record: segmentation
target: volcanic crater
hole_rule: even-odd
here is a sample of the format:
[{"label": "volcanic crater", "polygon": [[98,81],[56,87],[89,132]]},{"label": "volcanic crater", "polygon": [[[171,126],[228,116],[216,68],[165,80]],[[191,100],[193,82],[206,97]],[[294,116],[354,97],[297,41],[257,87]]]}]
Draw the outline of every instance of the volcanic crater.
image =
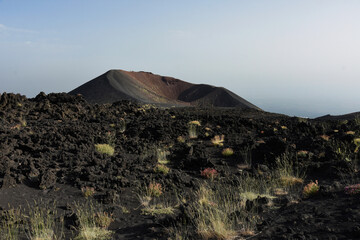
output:
[{"label": "volcanic crater", "polygon": [[111,70],[69,92],[71,95],[82,94],[87,101],[91,103],[111,103],[122,100],[130,100],[142,103],[146,103],[155,104],[159,106],[200,106],[252,108],[259,109],[259,108],[232,92],[224,88],[203,84],[194,84],[174,78],[157,75],[150,72],[136,72],[120,70]]}]

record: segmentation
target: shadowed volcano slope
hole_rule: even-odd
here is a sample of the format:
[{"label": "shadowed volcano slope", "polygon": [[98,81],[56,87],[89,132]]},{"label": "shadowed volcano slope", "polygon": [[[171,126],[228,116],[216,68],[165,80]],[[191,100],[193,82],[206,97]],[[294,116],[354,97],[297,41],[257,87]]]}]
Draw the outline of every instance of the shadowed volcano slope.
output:
[{"label": "shadowed volcano slope", "polygon": [[253,108],[259,110],[259,108],[230,91],[224,88],[201,84],[194,84],[170,77],[166,77],[153,74],[149,72],[131,72],[120,70],[110,70],[104,74],[88,82],[73,90],[69,93],[73,95],[82,94],[87,101],[91,103],[110,103],[121,100],[131,100],[143,103],[148,103],[169,106],[173,105],[178,106],[204,106],[227,107]]}]

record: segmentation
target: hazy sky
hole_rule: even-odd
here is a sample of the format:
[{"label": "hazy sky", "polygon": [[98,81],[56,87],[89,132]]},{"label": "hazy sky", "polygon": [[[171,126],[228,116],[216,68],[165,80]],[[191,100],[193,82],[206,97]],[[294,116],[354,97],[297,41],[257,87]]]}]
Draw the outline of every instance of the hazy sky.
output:
[{"label": "hazy sky", "polygon": [[360,0],[190,0],[10,0],[0,0],[0,92],[14,92],[33,97],[41,91],[49,92],[67,92],[111,69],[141,70],[174,77],[194,83],[204,83],[225,87],[265,110],[293,115],[314,117],[325,114],[341,114],[360,111]]}]

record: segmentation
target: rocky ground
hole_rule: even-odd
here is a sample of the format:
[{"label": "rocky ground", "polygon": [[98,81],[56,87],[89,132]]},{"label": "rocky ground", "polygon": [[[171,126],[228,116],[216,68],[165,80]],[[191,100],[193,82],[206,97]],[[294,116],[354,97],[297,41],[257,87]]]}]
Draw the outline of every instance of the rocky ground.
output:
[{"label": "rocky ground", "polygon": [[[125,101],[106,105],[90,105],[80,96],[72,96],[65,94],[40,94],[32,100],[23,96],[3,93],[0,99],[0,179],[1,239],[360,239],[360,198],[356,184],[360,183],[358,173],[360,119],[341,121],[318,121],[267,113],[262,111],[218,108],[174,108],[160,109],[148,105],[144,106]],[[86,226],[97,229],[104,234],[93,238],[81,235]],[[45,230],[52,233],[48,237],[35,236]],[[109,147],[110,152],[103,153],[98,144]],[[85,214],[88,218],[87,225],[83,222]]]}]

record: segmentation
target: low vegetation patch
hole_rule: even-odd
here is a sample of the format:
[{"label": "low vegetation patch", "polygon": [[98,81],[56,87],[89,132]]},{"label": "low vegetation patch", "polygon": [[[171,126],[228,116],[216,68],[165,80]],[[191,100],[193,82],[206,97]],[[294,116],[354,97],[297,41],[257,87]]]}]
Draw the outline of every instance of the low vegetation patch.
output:
[{"label": "low vegetation patch", "polygon": [[352,185],[346,186],[344,190],[346,194],[352,195],[359,194],[360,192],[360,184],[356,184]]},{"label": "low vegetation patch", "polygon": [[50,207],[46,204],[43,205],[42,203],[38,204],[35,203],[35,206],[29,207],[29,227],[28,232],[30,236],[30,239],[36,240],[47,239],[45,240],[52,239],[57,239],[62,238],[61,233],[57,235],[55,231],[56,227],[55,225],[56,209],[55,205]]},{"label": "low vegetation patch", "polygon": [[31,206],[29,203],[27,211],[20,207],[16,208],[12,208],[1,213],[0,239],[9,240],[13,240],[24,239],[20,236],[26,235],[28,239],[35,240],[55,240],[64,238],[63,231],[63,216],[57,213],[55,203],[52,205],[41,201],[39,202],[34,202]]},{"label": "low vegetation patch", "polygon": [[229,148],[225,148],[224,150],[223,148],[222,155],[227,157],[229,156],[232,156],[234,153],[233,149]]},{"label": "low vegetation patch", "polygon": [[192,217],[194,226],[195,226],[197,233],[201,239],[230,239],[239,236],[240,232],[253,234],[257,219],[254,211],[245,209],[240,196],[240,189],[219,183],[212,183],[210,184],[201,184],[199,190],[195,193],[197,201],[190,204],[190,214]]},{"label": "low vegetation patch", "polygon": [[356,145],[356,147],[354,151],[356,153],[360,152],[359,151],[360,145],[360,138],[356,138],[353,140],[355,145]]},{"label": "low vegetation patch", "polygon": [[217,136],[213,136],[215,137],[211,139],[212,144],[216,146],[223,146],[224,140],[225,140],[225,136],[223,135],[215,135]]},{"label": "low vegetation patch", "polygon": [[20,229],[20,225],[23,221],[24,217],[22,213],[22,209],[21,208],[17,208],[17,209],[12,208],[10,209],[2,212],[1,215],[1,219],[2,219],[0,227],[0,232],[2,239],[11,240],[15,240],[19,239]]},{"label": "low vegetation patch", "polygon": [[201,176],[203,176],[205,178],[213,180],[218,176],[218,174],[217,170],[216,170],[212,168],[207,168],[201,171]]},{"label": "low vegetation patch", "polygon": [[165,175],[169,173],[170,170],[171,169],[163,164],[157,164],[155,168],[154,169],[155,172],[157,173],[161,173]]},{"label": "low vegetation patch", "polygon": [[277,169],[277,174],[279,178],[281,184],[285,187],[290,187],[294,185],[302,184],[305,176],[304,172],[302,171],[298,165],[297,161],[295,159],[297,158],[291,158],[290,154],[289,153],[285,153],[276,159]]},{"label": "low vegetation patch", "polygon": [[189,126],[188,131],[190,140],[191,139],[196,139],[198,137],[197,132],[197,127],[200,127],[201,125],[199,121],[195,120],[189,122]]},{"label": "low vegetation patch", "polygon": [[161,184],[159,183],[158,183],[153,182],[149,184],[146,190],[147,196],[154,197],[158,197],[162,195],[163,193],[163,189]]},{"label": "low vegetation patch", "polygon": [[81,189],[82,193],[85,198],[92,197],[95,193],[95,189],[92,187],[91,187],[85,186],[87,187],[82,187]]},{"label": "low vegetation patch", "polygon": [[96,144],[95,147],[96,151],[102,154],[106,154],[110,156],[113,156],[115,151],[113,147],[108,144]]},{"label": "low vegetation patch", "polygon": [[167,157],[169,154],[169,152],[164,149],[157,149],[156,154],[157,152],[157,160],[159,164],[163,164],[164,165],[169,163],[169,159],[168,161]]},{"label": "low vegetation patch", "polygon": [[317,180],[314,182],[312,181],[304,187],[303,192],[304,197],[307,198],[311,197],[317,194],[320,188],[319,184],[318,186],[318,182]]},{"label": "low vegetation patch", "polygon": [[178,142],[181,143],[185,143],[185,138],[182,136],[178,136],[177,139]]},{"label": "low vegetation patch", "polygon": [[147,215],[153,215],[151,216],[158,215],[165,215],[163,214],[169,215],[174,214],[175,208],[171,206],[168,206],[164,204],[150,204],[143,208],[142,210],[142,214]]},{"label": "low vegetation patch", "polygon": [[85,202],[87,203],[75,203],[75,213],[79,221],[79,232],[75,240],[106,240],[112,238],[112,232],[107,229],[113,220],[112,215],[103,211],[101,207],[90,201]]}]

